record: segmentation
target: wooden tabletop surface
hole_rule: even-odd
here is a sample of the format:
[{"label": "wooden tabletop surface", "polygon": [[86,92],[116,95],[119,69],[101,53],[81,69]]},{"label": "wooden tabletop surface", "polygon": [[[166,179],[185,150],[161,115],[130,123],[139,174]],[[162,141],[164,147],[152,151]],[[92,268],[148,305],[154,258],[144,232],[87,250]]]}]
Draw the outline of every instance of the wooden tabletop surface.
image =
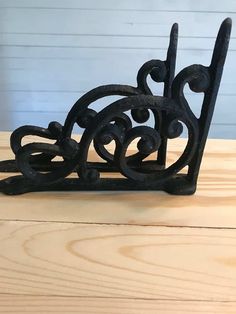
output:
[{"label": "wooden tabletop surface", "polygon": [[[208,140],[201,169],[197,192],[192,196],[173,196],[160,192],[55,192],[31,193],[18,196],[0,195],[0,313],[72,313],[137,314],[156,313],[160,314],[219,313],[236,313],[236,140]],[[0,133],[0,160],[12,157],[9,147],[9,133]],[[183,147],[184,139],[170,141],[169,161],[174,160]],[[4,178],[7,174],[0,174],[0,179]]]}]

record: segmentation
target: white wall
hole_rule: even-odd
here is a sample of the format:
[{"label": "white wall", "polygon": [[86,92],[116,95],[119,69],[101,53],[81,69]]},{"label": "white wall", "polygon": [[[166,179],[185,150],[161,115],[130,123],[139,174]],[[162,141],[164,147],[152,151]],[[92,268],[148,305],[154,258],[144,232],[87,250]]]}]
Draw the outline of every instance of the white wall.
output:
[{"label": "white wall", "polygon": [[[1,71],[0,82],[0,130],[11,130],[22,124],[33,124],[45,126],[52,120],[63,122],[67,112],[73,104],[83,93],[96,86],[109,83],[121,83],[135,85],[136,74],[139,68],[145,61],[155,58],[165,58],[169,33],[172,23],[179,22],[180,31],[177,65],[177,72],[183,67],[195,63],[209,64],[216,34],[222,20],[228,16],[236,21],[236,1],[232,0],[217,1],[212,0],[87,0],[0,0],[0,67]],[[214,117],[210,133],[211,137],[226,138],[236,138],[236,31],[233,27],[231,42]],[[188,98],[197,111],[200,107],[200,100],[199,95],[189,95]]]}]

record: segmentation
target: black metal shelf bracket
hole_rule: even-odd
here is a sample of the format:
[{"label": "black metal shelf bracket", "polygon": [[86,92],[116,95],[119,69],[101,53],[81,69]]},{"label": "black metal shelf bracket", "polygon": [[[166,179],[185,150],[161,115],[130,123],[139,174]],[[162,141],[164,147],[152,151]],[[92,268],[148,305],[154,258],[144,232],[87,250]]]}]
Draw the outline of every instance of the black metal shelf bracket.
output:
[{"label": "black metal shelf bracket", "polygon": [[[67,116],[63,125],[57,122],[50,122],[47,128],[28,125],[17,128],[11,135],[10,145],[15,156],[15,160],[5,160],[0,162],[0,172],[18,172],[22,174],[9,177],[0,181],[0,191],[6,194],[13,195],[36,191],[73,191],[86,190],[91,191],[112,190],[162,190],[171,194],[182,195],[193,194],[196,190],[198,174],[213,113],[221,79],[229,42],[231,29],[231,19],[227,18],[223,22],[219,30],[215,45],[211,62],[209,66],[194,64],[183,69],[179,74],[175,76],[175,70],[178,36],[178,23],[172,26],[166,60],[152,60],[145,63],[137,73],[137,87],[125,85],[107,85],[98,87],[85,94],[74,104]],[[169,139],[177,138],[182,134],[184,126],[187,131],[187,137],[186,146],[179,158],[170,165],[166,166],[167,148],[167,143]],[[184,88],[187,83],[193,92],[204,94],[201,110],[200,117],[196,117],[185,98]],[[106,96],[119,96],[118,100],[106,106],[98,112],[91,108],[94,102]],[[153,95],[148,83],[149,75],[154,82],[164,83],[163,95]],[[22,141],[28,134],[53,141],[52,143],[34,142],[23,145]],[[72,138],[73,129],[77,124],[83,131],[82,136],[78,142]],[[101,162],[89,161],[89,150],[92,145]],[[137,143],[137,150],[132,154],[128,153],[131,143]],[[114,151],[110,151],[107,145],[113,142]],[[180,172],[187,166],[187,173]],[[106,176],[101,177],[102,172],[107,172]],[[54,159],[59,156],[61,161]]]}]

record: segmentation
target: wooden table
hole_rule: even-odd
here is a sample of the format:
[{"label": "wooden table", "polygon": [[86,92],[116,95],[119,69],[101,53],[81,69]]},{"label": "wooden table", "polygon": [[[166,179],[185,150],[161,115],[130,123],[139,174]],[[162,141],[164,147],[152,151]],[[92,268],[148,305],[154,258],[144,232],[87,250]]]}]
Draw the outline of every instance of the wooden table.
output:
[{"label": "wooden table", "polygon": [[[19,196],[10,196],[0,195],[0,313],[74,313],[141,314],[152,313],[159,314],[220,313],[236,313],[236,141],[228,140],[208,140],[201,171],[197,193],[192,196],[173,196],[160,192],[68,192],[32,193]],[[9,158],[10,154],[8,134],[0,133],[0,151],[1,159]],[[184,141],[179,139],[171,144],[169,158],[174,158]]]}]

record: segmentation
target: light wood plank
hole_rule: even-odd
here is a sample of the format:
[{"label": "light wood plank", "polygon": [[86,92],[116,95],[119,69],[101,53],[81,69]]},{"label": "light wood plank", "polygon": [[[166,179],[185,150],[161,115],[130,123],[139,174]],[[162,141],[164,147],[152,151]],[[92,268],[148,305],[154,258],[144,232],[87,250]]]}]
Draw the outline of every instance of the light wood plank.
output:
[{"label": "light wood plank", "polygon": [[[90,222],[127,224],[193,226],[222,227],[232,227],[236,228],[236,217],[235,213],[236,207],[236,141],[224,140],[208,140],[200,174],[198,188],[196,194],[192,196],[173,196],[160,192],[68,192],[32,193],[19,196],[10,196],[0,195],[0,219],[14,219],[25,220]],[[168,157],[168,161],[173,161],[184,147],[184,140],[178,140],[170,141],[170,147]],[[6,159],[11,157],[9,147],[9,133],[0,133],[1,159]],[[92,159],[96,161],[96,156],[94,153]],[[1,174],[1,178],[6,177],[6,174]]]},{"label": "light wood plank", "polygon": [[12,296],[0,294],[0,313],[25,313],[33,314],[52,313],[61,313],[66,314],[75,313],[98,314],[96,313],[109,314],[147,314],[151,313],[156,314],[187,314],[191,313],[202,314],[235,314],[236,302],[222,302],[186,301],[146,300],[135,299],[95,298],[61,297],[23,296],[12,295]]},{"label": "light wood plank", "polygon": [[236,230],[164,227],[96,225],[57,223],[15,222],[0,222],[0,293],[17,294],[71,296],[106,297],[161,299],[217,301],[236,301],[236,271],[235,262]]},{"label": "light wood plank", "polygon": [[[176,197],[157,192],[43,193],[34,193],[17,197],[0,196],[0,313],[106,313],[113,314],[180,313],[236,313],[236,264],[235,260],[236,228],[236,141],[208,141],[206,153],[204,157],[197,194],[190,197]],[[80,0],[0,0],[1,35],[0,68],[1,72],[0,89],[5,95],[2,99],[0,125],[8,128],[30,123],[47,126],[48,121],[56,119],[63,122],[65,115],[72,103],[67,101],[67,97],[49,102],[50,96],[32,92],[36,89],[50,93],[57,91],[83,91],[108,82],[133,84],[137,68],[148,59],[164,58],[171,24],[176,21],[180,23],[179,61],[177,65],[177,71],[192,63],[209,63],[213,43],[220,23],[228,14],[235,20],[236,13],[234,1],[216,2],[212,0],[197,2],[186,0],[181,1],[131,0],[112,1]],[[235,116],[233,107],[235,82],[232,75],[235,69],[235,29],[233,36],[221,86],[218,104],[209,136],[225,136],[236,138]],[[6,135],[0,135],[0,159],[10,158],[9,141]],[[175,160],[183,144],[183,140],[171,141],[168,162]],[[30,98],[27,94],[17,99],[6,91],[30,91]],[[197,97],[189,95],[189,99],[195,111],[199,109]],[[115,67],[114,60],[122,60],[122,66]],[[91,154],[93,160],[97,158],[92,149]],[[86,72],[90,72],[90,77],[84,77]],[[109,69],[105,75],[103,68]],[[101,102],[97,108],[105,105]]]}]

